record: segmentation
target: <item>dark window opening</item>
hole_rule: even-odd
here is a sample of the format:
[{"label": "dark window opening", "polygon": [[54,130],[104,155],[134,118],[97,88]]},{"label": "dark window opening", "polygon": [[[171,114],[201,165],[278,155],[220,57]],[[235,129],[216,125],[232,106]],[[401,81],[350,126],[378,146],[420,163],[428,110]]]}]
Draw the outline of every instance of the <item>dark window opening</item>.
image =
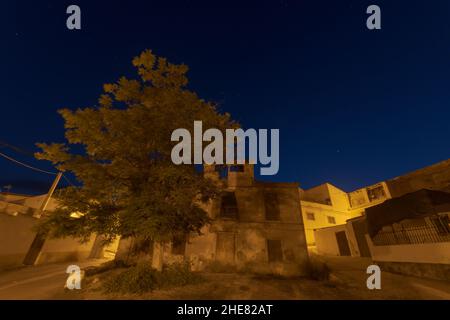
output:
[{"label": "dark window opening", "polygon": [[385,192],[383,186],[378,186],[374,188],[367,189],[367,193],[370,201],[374,201],[379,199],[383,199],[386,198]]},{"label": "dark window opening", "polygon": [[267,240],[268,260],[270,262],[279,262],[283,261],[283,257],[281,240]]},{"label": "dark window opening", "polygon": [[329,216],[327,216],[328,222],[328,223],[332,224],[336,224],[336,222],[335,217]]},{"label": "dark window opening", "polygon": [[273,193],[265,193],[264,195],[265,207],[265,216],[266,220],[270,220],[279,221],[280,219],[279,203],[277,194]]},{"label": "dark window opening", "polygon": [[215,171],[219,173],[220,178],[226,178],[228,175],[228,169],[226,165],[215,165]]},{"label": "dark window opening", "polygon": [[186,243],[186,236],[179,236],[174,238],[172,242],[172,254],[175,255],[185,255]]},{"label": "dark window opening", "polygon": [[339,231],[341,232],[336,232],[335,234],[338,246],[340,256],[351,256],[351,253],[347,238],[346,233],[345,231]]},{"label": "dark window opening", "polygon": [[307,220],[311,220],[314,221],[315,219],[315,214],[313,213],[307,213]]},{"label": "dark window opening", "polygon": [[230,167],[230,172],[244,172],[244,165],[233,165],[231,166]]},{"label": "dark window opening", "polygon": [[238,215],[238,209],[236,197],[234,192],[226,192],[223,196],[222,194],[221,203],[221,209],[220,216],[223,218],[237,219]]}]

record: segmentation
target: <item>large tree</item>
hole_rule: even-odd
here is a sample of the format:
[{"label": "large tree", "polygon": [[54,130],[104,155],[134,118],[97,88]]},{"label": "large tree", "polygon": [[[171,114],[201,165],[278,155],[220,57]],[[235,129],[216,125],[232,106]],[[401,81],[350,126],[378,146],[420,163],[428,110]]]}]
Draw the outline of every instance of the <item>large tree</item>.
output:
[{"label": "large tree", "polygon": [[[188,232],[198,232],[203,225],[208,222],[208,216],[198,203],[213,198],[219,191],[216,185],[202,175],[194,165],[174,165],[171,160],[171,151],[175,142],[171,142],[171,133],[178,128],[185,128],[193,132],[193,120],[203,120],[203,129],[212,128],[224,129],[236,126],[228,114],[220,114],[213,103],[206,102],[187,88],[187,66],[169,63],[165,58],[157,57],[148,49],[132,60],[139,76],[133,80],[122,77],[116,83],[104,85],[104,92],[99,99],[99,105],[73,111],[65,109],[59,111],[65,122],[67,143],[37,144],[43,151],[36,154],[37,158],[51,161],[60,171],[73,173],[80,185],[67,188],[60,193],[58,209],[44,218],[41,229],[53,236],[74,236],[86,239],[94,232],[110,240],[118,236],[131,236],[152,240],[164,241]],[[79,213],[75,219],[73,213]]]}]

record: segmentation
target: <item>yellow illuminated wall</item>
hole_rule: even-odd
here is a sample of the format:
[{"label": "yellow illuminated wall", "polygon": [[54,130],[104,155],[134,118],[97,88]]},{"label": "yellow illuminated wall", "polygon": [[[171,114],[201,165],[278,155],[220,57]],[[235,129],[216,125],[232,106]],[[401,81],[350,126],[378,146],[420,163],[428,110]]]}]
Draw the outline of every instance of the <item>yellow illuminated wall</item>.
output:
[{"label": "yellow illuminated wall", "polygon": [[382,182],[374,185],[356,190],[350,193],[347,193],[331,184],[327,183],[305,190],[300,189],[300,193],[301,205],[306,237],[308,246],[315,246],[314,230],[337,225],[345,224],[347,220],[356,217],[361,216],[366,208],[376,205],[390,198],[390,195],[386,183]]}]

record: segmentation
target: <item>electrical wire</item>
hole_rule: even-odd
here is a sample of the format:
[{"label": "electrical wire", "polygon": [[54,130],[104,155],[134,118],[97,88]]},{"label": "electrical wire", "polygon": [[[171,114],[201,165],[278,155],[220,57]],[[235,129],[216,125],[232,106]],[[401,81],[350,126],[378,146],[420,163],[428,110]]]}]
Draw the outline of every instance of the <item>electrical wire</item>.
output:
[{"label": "electrical wire", "polygon": [[[55,172],[52,172],[40,169],[24,163],[13,158],[5,154],[0,152],[0,156],[12,162],[27,168],[38,172],[47,174],[52,175],[56,175],[59,173]],[[16,151],[25,155],[31,155],[31,153],[22,150],[9,144],[2,141],[0,141],[0,146],[3,146],[8,147]],[[73,183],[63,174],[62,177],[68,184],[74,187],[76,187],[77,186]]]},{"label": "electrical wire", "polygon": [[57,175],[58,173],[46,171],[46,170],[39,169],[14,159],[0,152],[0,156],[10,161],[25,167],[38,172],[45,173],[51,175]]}]

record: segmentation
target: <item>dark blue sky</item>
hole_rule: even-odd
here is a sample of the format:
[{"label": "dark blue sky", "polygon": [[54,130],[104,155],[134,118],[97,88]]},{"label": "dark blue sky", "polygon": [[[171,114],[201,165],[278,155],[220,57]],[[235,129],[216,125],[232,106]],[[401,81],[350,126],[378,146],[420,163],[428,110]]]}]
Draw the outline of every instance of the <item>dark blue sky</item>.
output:
[{"label": "dark blue sky", "polygon": [[[204,98],[219,102],[222,110],[229,112],[247,128],[280,128],[280,170],[277,176],[264,178],[277,181],[297,181],[306,188],[328,181],[348,191],[450,158],[450,1],[420,1],[281,0],[265,1],[122,1],[14,1],[2,2],[1,32],[2,36],[0,92],[2,97],[0,140],[30,152],[35,152],[34,142],[63,141],[63,121],[55,111],[63,107],[76,108],[95,104],[105,82],[112,82],[122,75],[134,75],[130,60],[144,49],[149,48],[173,62],[189,64],[190,87]],[[0,158],[0,185],[12,184],[15,192],[43,192],[50,185],[52,177],[25,169]],[[66,30],[66,6],[77,3],[82,9],[82,31]],[[366,7],[377,3],[382,9],[382,30],[370,31],[366,28]],[[49,165],[6,147],[0,147],[1,152],[44,169],[52,169]]]}]

